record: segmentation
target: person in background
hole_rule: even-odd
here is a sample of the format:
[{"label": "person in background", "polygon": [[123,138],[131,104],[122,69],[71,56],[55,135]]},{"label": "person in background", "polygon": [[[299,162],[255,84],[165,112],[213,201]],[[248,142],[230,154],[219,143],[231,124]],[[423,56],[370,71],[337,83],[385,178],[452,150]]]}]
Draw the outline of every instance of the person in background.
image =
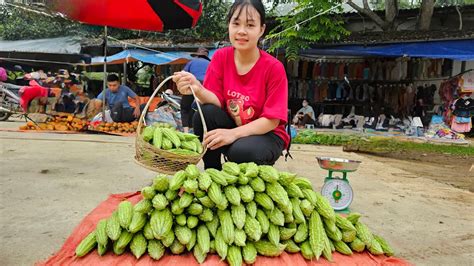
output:
[{"label": "person in background", "polygon": [[36,84],[37,85],[28,86],[24,86],[19,90],[20,104],[24,111],[28,113],[28,108],[30,104],[33,100],[38,100],[38,105],[43,106],[45,106],[48,102],[48,97],[51,96],[50,93],[50,89],[48,88],[43,87]]},{"label": "person in background", "polygon": [[[202,83],[206,74],[207,69],[210,62],[208,50],[203,47],[199,47],[196,53],[192,53],[191,56],[196,57],[187,63],[183,70],[190,73],[194,75],[198,81]],[[192,120],[194,113],[192,108],[192,104],[194,100],[194,96],[192,95],[183,95],[181,102],[181,112],[183,128],[183,132],[189,132],[189,128],[192,127]]]},{"label": "person in background", "polygon": [[294,124],[298,126],[299,127],[303,127],[307,124],[314,124],[315,122],[315,114],[313,108],[311,107],[306,99],[304,99],[302,103],[302,107],[297,113],[297,114],[293,120]]},{"label": "person in background", "polygon": [[[119,77],[115,74],[110,74],[107,78],[107,85],[108,87],[105,92],[105,100],[108,107],[111,111],[111,117],[114,122],[131,122],[139,118],[141,111],[144,107],[144,105],[140,105],[140,102],[137,94],[128,87],[124,85],[120,85]],[[104,97],[104,92],[101,92],[97,98],[96,104],[96,108],[100,109],[103,103]],[[128,97],[132,98],[135,102],[135,108],[132,108],[128,101]]]}]

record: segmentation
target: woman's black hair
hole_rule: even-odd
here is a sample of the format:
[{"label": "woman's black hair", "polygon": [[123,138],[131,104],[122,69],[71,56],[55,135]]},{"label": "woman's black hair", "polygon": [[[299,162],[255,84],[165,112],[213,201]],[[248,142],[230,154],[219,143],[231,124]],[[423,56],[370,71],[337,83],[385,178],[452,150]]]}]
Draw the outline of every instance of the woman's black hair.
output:
[{"label": "woman's black hair", "polygon": [[232,5],[228,14],[227,18],[227,22],[230,23],[232,18],[233,17],[235,12],[237,11],[237,17],[241,15],[239,14],[244,10],[244,6],[248,8],[250,6],[256,9],[256,10],[260,16],[260,24],[262,27],[265,23],[265,8],[261,0],[236,0]]}]

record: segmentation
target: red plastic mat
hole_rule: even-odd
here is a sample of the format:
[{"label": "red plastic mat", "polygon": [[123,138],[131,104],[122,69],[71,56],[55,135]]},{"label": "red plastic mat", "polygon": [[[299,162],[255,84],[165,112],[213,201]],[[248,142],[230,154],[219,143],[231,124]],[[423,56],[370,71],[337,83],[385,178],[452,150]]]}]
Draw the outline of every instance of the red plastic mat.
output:
[{"label": "red plastic mat", "polygon": [[[138,202],[142,198],[139,192],[130,193],[116,194],[110,196],[107,200],[101,203],[90,213],[85,217],[68,238],[60,250],[52,256],[46,261],[37,263],[36,265],[167,265],[171,266],[182,265],[188,266],[199,265],[190,252],[185,255],[177,255],[167,254],[158,261],[153,260],[149,256],[145,255],[138,260],[130,253],[119,256],[110,251],[104,256],[100,257],[96,250],[81,258],[75,257],[75,249],[81,240],[93,230],[100,219],[110,216],[120,202],[127,199],[133,203]],[[351,256],[347,256],[337,253],[333,253],[334,262],[330,263],[323,258],[318,261],[307,261],[299,254],[292,254],[284,253],[279,257],[272,258],[264,257],[258,257],[255,265],[259,266],[268,265],[277,266],[332,265],[411,265],[407,261],[398,258],[382,256],[374,256],[366,252],[362,253],[356,253]],[[225,261],[223,263],[217,255],[210,255],[202,265],[210,266],[223,265],[227,265]]]}]

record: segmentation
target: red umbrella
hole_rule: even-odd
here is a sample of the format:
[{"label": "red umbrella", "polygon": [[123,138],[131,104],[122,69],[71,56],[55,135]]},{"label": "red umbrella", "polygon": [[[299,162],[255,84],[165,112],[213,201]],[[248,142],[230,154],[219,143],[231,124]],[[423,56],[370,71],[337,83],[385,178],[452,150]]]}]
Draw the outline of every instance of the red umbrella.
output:
[{"label": "red umbrella", "polygon": [[118,28],[154,31],[161,31],[169,29],[177,29],[190,28],[195,26],[202,12],[202,5],[200,0],[53,0],[52,7],[54,10],[63,14],[70,19],[80,21],[88,24],[117,27]]}]

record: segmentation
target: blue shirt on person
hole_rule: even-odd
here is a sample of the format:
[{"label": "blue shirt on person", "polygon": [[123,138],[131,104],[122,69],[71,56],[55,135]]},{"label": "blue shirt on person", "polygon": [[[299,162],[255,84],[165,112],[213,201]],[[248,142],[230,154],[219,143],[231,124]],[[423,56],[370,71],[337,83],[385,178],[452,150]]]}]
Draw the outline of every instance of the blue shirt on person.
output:
[{"label": "blue shirt on person", "polygon": [[198,80],[202,82],[204,79],[208,66],[210,62],[209,60],[202,58],[195,58],[188,62],[185,66],[183,70],[192,73]]},{"label": "blue shirt on person", "polygon": [[[134,98],[138,95],[137,94],[127,86],[121,84],[116,92],[111,92],[108,88],[105,92],[106,97],[106,101],[110,109],[118,102],[122,102],[123,108],[131,108],[131,107],[128,101],[128,97]],[[103,92],[101,92],[97,98],[97,99],[102,100],[103,100]]]}]

